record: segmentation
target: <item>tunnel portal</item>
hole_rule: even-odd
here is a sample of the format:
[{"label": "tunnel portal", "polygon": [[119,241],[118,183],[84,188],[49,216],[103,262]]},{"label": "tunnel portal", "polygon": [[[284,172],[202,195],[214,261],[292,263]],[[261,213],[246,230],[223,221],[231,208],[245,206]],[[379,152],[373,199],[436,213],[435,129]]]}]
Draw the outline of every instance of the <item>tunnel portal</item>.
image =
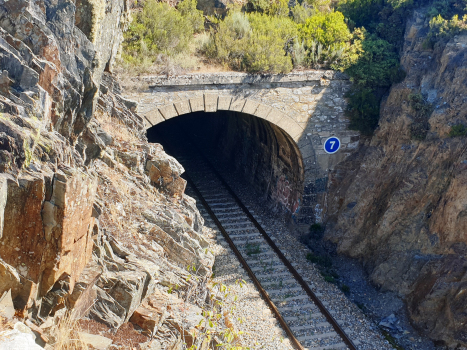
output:
[{"label": "tunnel portal", "polygon": [[[130,92],[125,96],[137,102],[136,110],[148,128],[171,125],[168,121],[178,124],[199,116],[197,122],[188,122],[185,128],[204,136],[203,142],[210,142],[211,151],[227,162],[236,170],[235,174],[248,181],[261,195],[291,213],[299,227],[307,231],[311,223],[326,221],[327,187],[339,173],[336,168],[343,160],[352,155],[359,146],[360,134],[347,128],[348,120],[345,115],[346,104],[345,95],[351,85],[346,75],[333,71],[312,70],[285,74],[259,75],[235,72],[190,74],[179,76],[144,76],[137,78],[136,82],[148,88]],[[341,146],[338,152],[329,155],[323,148],[324,142],[331,136],[339,138]]]},{"label": "tunnel portal", "polygon": [[[282,213],[289,218],[293,218],[299,211],[304,185],[304,171],[302,155],[297,145],[290,135],[279,127],[263,119],[245,113],[229,111],[218,111],[214,113],[198,112],[183,115],[161,123],[148,129],[147,135],[150,142],[160,143],[164,146],[165,142],[185,143],[189,147],[188,141],[193,142],[209,158],[217,165],[250,185],[258,197],[270,206],[275,212]],[[179,139],[164,140],[163,136],[169,128],[177,131]]]}]

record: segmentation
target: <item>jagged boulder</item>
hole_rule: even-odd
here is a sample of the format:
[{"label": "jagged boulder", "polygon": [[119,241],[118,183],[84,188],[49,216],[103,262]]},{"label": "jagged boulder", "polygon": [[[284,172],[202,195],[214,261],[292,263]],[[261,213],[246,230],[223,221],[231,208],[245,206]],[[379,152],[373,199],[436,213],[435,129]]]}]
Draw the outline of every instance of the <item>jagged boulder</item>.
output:
[{"label": "jagged boulder", "polygon": [[174,295],[163,292],[159,290],[155,290],[153,294],[147,297],[141,305],[133,314],[130,321],[142,328],[151,335],[166,319],[181,333],[188,347],[192,345],[193,337],[193,333],[197,333],[197,327],[203,319],[202,310],[196,306],[186,302]]},{"label": "jagged boulder", "polygon": [[44,202],[43,217],[45,238],[47,245],[42,260],[42,279],[40,289],[40,295],[44,295],[63,274],[70,275],[70,289],[73,290],[75,281],[91,257],[93,248],[92,231],[95,218],[92,216],[97,184],[95,179],[84,173],[71,169],[62,168],[62,170],[54,174],[52,193],[50,199]]},{"label": "jagged boulder", "polygon": [[185,171],[181,164],[172,157],[163,152],[159,152],[153,159],[148,160],[146,164],[146,169],[149,173],[149,176],[152,182],[156,187],[166,191],[173,196],[182,196],[185,190],[186,185],[186,181],[179,176]]}]

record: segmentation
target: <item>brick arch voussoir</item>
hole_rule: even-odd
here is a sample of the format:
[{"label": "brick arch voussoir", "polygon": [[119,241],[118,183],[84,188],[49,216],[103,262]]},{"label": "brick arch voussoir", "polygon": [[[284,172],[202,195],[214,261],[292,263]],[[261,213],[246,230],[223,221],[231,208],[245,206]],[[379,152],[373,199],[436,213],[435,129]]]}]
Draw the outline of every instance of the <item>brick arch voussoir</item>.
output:
[{"label": "brick arch voussoir", "polygon": [[158,124],[169,119],[182,115],[197,112],[214,112],[221,110],[239,112],[256,116],[266,120],[278,126],[288,133],[295,142],[298,142],[303,132],[303,127],[287,114],[275,108],[258,101],[251,99],[244,99],[232,96],[210,93],[206,93],[201,96],[175,101],[144,113],[140,113],[146,120],[147,128]]}]

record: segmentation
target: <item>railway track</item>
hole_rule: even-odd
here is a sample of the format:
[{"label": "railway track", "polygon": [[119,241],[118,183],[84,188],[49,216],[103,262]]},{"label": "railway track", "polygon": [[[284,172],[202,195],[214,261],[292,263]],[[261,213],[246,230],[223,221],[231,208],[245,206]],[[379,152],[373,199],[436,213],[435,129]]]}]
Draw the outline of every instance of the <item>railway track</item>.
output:
[{"label": "railway track", "polygon": [[205,219],[205,225],[222,234],[221,244],[230,246],[240,262],[289,337],[296,349],[336,350],[341,349],[357,350],[356,344],[352,341],[293,266],[276,245],[268,233],[262,227],[260,219],[256,219],[253,212],[244,205],[206,157],[201,153],[193,143],[188,147],[178,144],[167,144],[166,140],[174,139],[167,132],[161,140],[168,151],[179,160],[186,170],[185,177],[188,182],[187,193],[193,196],[202,206],[198,208]]}]

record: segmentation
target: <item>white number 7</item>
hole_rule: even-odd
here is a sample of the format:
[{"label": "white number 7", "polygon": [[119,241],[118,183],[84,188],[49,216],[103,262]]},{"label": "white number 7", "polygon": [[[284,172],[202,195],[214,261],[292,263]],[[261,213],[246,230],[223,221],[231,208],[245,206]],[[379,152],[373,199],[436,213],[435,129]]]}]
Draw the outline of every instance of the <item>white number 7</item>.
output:
[{"label": "white number 7", "polygon": [[337,141],[330,141],[331,146],[330,149],[333,149],[334,145],[336,142]]}]

